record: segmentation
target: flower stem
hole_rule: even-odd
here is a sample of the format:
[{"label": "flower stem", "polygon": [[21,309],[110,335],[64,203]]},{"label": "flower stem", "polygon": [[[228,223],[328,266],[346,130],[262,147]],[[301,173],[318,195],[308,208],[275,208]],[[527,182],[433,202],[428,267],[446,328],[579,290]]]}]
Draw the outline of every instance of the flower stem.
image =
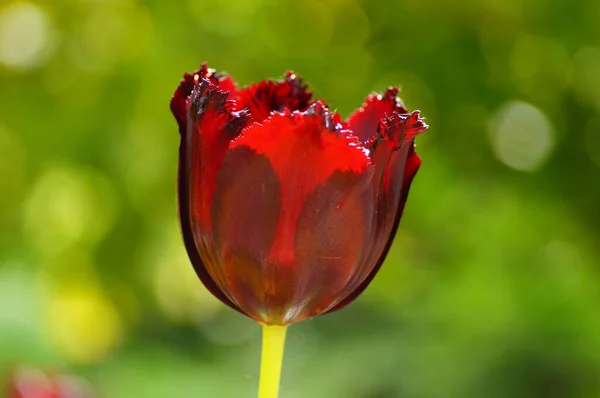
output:
[{"label": "flower stem", "polygon": [[260,373],[258,398],[277,398],[278,396],[283,357],[287,326],[278,326],[262,325],[262,349]]}]

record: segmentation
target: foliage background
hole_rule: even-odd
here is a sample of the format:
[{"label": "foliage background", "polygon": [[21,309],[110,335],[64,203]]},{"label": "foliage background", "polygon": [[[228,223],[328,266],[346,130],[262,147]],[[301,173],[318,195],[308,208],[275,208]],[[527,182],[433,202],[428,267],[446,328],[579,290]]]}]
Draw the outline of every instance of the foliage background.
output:
[{"label": "foliage background", "polygon": [[592,0],[391,1],[311,0],[279,3],[273,0],[186,0],[179,2],[152,0],[0,0],[0,372],[21,364],[80,375],[105,398],[253,397],[256,391],[260,343],[258,327],[211,298],[193,274],[180,239],[176,215],[175,182],[178,133],[167,104],[183,72],[195,69],[203,61],[232,75],[242,85],[294,69],[312,85],[315,93],[347,116],[372,91],[399,84],[408,109],[421,109],[432,129],[417,140],[423,165],[414,183],[396,244],[379,276],[363,296],[344,311],[296,325],[289,331],[281,398],[600,397],[600,277],[599,273],[600,155],[600,2]]}]

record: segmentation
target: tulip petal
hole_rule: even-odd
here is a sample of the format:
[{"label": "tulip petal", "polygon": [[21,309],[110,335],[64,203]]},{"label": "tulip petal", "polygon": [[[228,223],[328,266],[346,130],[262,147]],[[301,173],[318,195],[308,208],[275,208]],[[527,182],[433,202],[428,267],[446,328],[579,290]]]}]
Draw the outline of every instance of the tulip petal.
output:
[{"label": "tulip petal", "polygon": [[295,111],[304,111],[309,106],[312,94],[311,92],[307,91],[308,85],[304,84],[302,79],[292,72],[287,72],[284,77],[284,80],[275,81],[269,80],[264,80],[257,84],[242,89],[237,92],[235,100],[238,109],[242,109],[247,108],[252,116],[251,120],[259,123],[268,118],[272,111],[283,112],[284,110]]},{"label": "tulip petal", "polygon": [[208,231],[211,227],[210,218],[211,204],[216,182],[216,177],[221,165],[223,158],[232,139],[238,135],[249,120],[249,115],[246,111],[236,112],[232,111],[233,103],[227,100],[229,94],[221,91],[204,78],[194,89],[188,100],[188,117],[187,130],[182,142],[187,143],[191,152],[189,157],[190,183],[193,189],[190,193],[195,215],[201,227]]},{"label": "tulip petal", "polygon": [[323,184],[319,186],[308,195],[298,221],[295,239],[295,280],[293,306],[288,309],[285,321],[297,321],[318,315],[333,307],[343,298],[349,294],[350,283],[354,278],[366,248],[365,243],[371,234],[374,208],[373,203],[374,197],[371,182],[374,171],[370,169],[360,174],[336,172]]},{"label": "tulip petal", "polygon": [[188,97],[191,95],[194,88],[202,79],[207,79],[222,92],[234,92],[236,89],[236,84],[230,77],[223,73],[218,73],[213,69],[209,69],[206,63],[203,63],[200,69],[191,74],[185,73],[184,77],[176,90],[174,95],[171,100],[170,107],[173,114],[179,126],[180,135],[186,131],[187,117],[187,109],[186,105]]},{"label": "tulip petal", "polygon": [[389,88],[384,94],[371,93],[361,107],[348,118],[348,126],[359,139],[363,143],[371,139],[376,135],[380,121],[383,117],[390,116],[394,113],[401,114],[409,113],[408,112],[397,95],[399,91],[397,88]]},{"label": "tulip petal", "polygon": [[422,161],[414,150],[414,136],[427,129],[427,126],[419,116],[419,112],[415,111],[410,115],[399,115],[395,113],[389,117],[383,118],[380,122],[381,127],[378,138],[371,142],[371,158],[375,168],[375,174],[373,180],[374,191],[378,193],[375,199],[376,208],[372,234],[366,245],[368,248],[362,261],[362,266],[358,268],[354,279],[350,284],[351,293],[328,312],[336,311],[346,306],[360,295],[371,282],[379,270],[390,248],[396,233],[408,195],[411,183]]},{"label": "tulip petal", "polygon": [[[199,277],[207,288],[218,298],[232,308],[239,310],[235,304],[222,292],[205,267],[205,263],[212,263],[215,253],[211,235],[210,207],[215,187],[216,176],[231,139],[240,133],[249,116],[244,112],[233,112],[231,102],[228,101],[228,93],[219,90],[219,86],[212,83],[210,78],[202,78],[196,73],[191,94],[186,99],[186,122],[180,125],[181,136],[178,187],[180,221],[185,245],[191,261]],[[188,90],[184,80],[181,90]],[[179,101],[175,100],[175,109],[179,109]]]},{"label": "tulip petal", "polygon": [[[221,289],[212,278],[206,269],[205,260],[202,259],[201,252],[205,254],[208,250],[201,240],[197,245],[194,232],[197,221],[192,215],[190,196],[190,192],[191,188],[189,184],[191,171],[188,165],[190,154],[189,146],[182,143],[179,150],[179,168],[178,187],[179,209],[179,216],[182,234],[185,247],[191,262],[199,278],[204,285],[214,296],[227,305],[232,308],[243,313],[221,290]],[[204,249],[199,249],[204,245]]]},{"label": "tulip petal", "polygon": [[266,301],[262,265],[268,261],[269,253],[275,237],[281,201],[279,180],[268,159],[246,146],[239,146],[227,152],[217,179],[217,183],[212,208],[213,234],[218,257],[214,263],[207,265],[207,269],[216,281],[220,282],[220,288],[248,314],[257,314],[263,312]]}]

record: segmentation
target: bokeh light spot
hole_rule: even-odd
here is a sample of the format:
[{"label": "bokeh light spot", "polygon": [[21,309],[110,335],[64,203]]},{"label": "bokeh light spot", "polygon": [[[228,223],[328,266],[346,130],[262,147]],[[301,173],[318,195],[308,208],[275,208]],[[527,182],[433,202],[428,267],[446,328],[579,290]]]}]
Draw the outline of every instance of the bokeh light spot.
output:
[{"label": "bokeh light spot", "polygon": [[23,397],[27,397],[51,395],[53,387],[51,381],[43,372],[38,369],[32,368],[22,368],[17,371],[15,378],[15,386],[18,393]]},{"label": "bokeh light spot", "polygon": [[[65,375],[61,374],[45,373],[41,370],[30,366],[21,366],[16,369],[13,376],[14,382],[14,388],[18,398],[40,398],[44,397],[81,398],[93,398],[92,390],[88,383],[84,380],[74,375]],[[15,398],[14,394],[9,396]]]},{"label": "bokeh light spot", "polygon": [[527,103],[518,101],[511,101],[501,106],[493,118],[490,129],[492,147],[499,160],[506,165],[516,170],[523,171],[533,171],[541,168],[543,164],[550,154],[555,145],[555,132],[549,120],[541,110]]},{"label": "bokeh light spot", "polygon": [[42,62],[51,49],[52,35],[50,24],[46,13],[39,7],[33,3],[25,2],[17,2],[8,6],[0,11],[0,62],[12,68],[19,69],[24,69],[36,66]]},{"label": "bokeh light spot", "polygon": [[120,316],[113,304],[100,292],[94,286],[79,286],[79,287],[61,291],[50,300],[48,312],[48,324],[47,331],[51,340],[66,358],[76,361],[86,363],[95,362],[103,358],[121,341],[123,329]]},{"label": "bokeh light spot", "polygon": [[115,193],[109,180],[98,171],[81,167],[51,167],[42,174],[35,184],[27,199],[24,211],[24,220],[26,231],[33,242],[43,253],[56,253],[73,245],[82,243],[87,244],[95,243],[103,237],[113,225],[117,210],[117,202]]}]

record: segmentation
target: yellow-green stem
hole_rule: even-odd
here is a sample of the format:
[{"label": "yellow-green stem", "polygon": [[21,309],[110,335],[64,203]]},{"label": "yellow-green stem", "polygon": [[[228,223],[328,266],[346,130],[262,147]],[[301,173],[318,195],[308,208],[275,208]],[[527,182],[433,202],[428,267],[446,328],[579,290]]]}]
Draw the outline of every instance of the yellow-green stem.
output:
[{"label": "yellow-green stem", "polygon": [[258,398],[277,398],[278,396],[283,357],[287,326],[276,326],[262,325],[262,349],[260,373]]}]

